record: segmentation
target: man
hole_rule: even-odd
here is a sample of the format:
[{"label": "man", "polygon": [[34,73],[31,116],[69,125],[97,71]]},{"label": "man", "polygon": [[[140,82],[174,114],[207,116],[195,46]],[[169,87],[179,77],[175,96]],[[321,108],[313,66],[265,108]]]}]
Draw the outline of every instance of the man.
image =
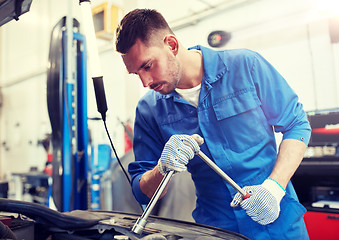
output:
[{"label": "man", "polygon": [[[195,184],[197,197],[196,208],[192,214],[196,222],[226,229],[240,233],[252,239],[309,239],[302,217],[306,210],[299,202],[290,180],[301,161],[310,137],[310,127],[305,113],[296,95],[279,73],[260,54],[247,50],[235,50],[215,51],[201,46],[185,49],[171,30],[162,15],[154,10],[136,9],[127,14],[122,20],[117,30],[116,50],[120,53],[129,73],[139,75],[144,87],[152,89],[139,102],[137,107],[134,131],[134,147],[135,161],[129,165],[129,172],[132,177],[132,187],[136,199],[143,204],[147,203],[166,172],[174,169],[176,173],[188,169]],[[237,183],[252,195],[245,200],[195,154],[200,149]],[[283,133],[283,138],[277,155],[274,131]],[[205,143],[199,146],[190,135],[197,134],[204,138]]]}]

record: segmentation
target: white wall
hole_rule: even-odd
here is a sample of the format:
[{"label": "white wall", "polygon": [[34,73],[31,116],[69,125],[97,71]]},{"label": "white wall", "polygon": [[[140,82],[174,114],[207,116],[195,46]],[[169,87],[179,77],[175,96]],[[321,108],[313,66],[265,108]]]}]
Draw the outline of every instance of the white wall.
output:
[{"label": "white wall", "polygon": [[[30,12],[20,16],[19,21],[12,21],[1,27],[1,73],[0,84],[3,97],[3,103],[0,118],[0,137],[1,141],[0,154],[0,178],[9,177],[11,172],[17,172],[28,171],[30,167],[37,167],[41,170],[45,164],[46,158],[45,149],[37,144],[38,140],[44,138],[46,133],[50,133],[49,119],[47,114],[46,93],[46,71],[48,56],[50,33],[53,25],[63,16],[62,12],[55,11],[61,8],[60,1],[33,1]],[[63,1],[64,6],[67,1]]]},{"label": "white wall", "polygon": [[[277,68],[299,95],[307,110],[321,109],[339,107],[339,71],[338,67],[339,55],[339,49],[338,44],[331,44],[328,27],[328,17],[324,12],[320,15],[314,1],[308,0],[292,1],[263,0],[250,2],[242,7],[222,11],[188,28],[179,29],[174,32],[186,47],[201,44],[207,46],[207,35],[214,30],[224,30],[232,32],[232,39],[224,48],[248,48],[259,52]],[[52,28],[61,17],[67,15],[69,0],[33,0],[30,12],[21,16],[18,22],[13,21],[0,28],[0,84],[3,95],[3,105],[0,109],[0,180],[12,172],[28,171],[31,166],[36,166],[41,170],[44,165],[46,156],[42,147],[37,145],[37,140],[43,138],[45,133],[50,133],[50,127],[46,102],[46,68],[48,56],[50,35]],[[122,127],[118,119],[125,121],[129,119],[133,120],[136,102],[144,92],[138,79],[133,76],[128,76],[124,66],[118,54],[114,53],[112,43],[106,42],[102,46],[100,55],[108,104],[107,123],[119,154],[123,154],[124,141]],[[89,78],[88,89],[89,117],[99,116],[96,111],[96,105],[93,92],[92,82]],[[105,138],[105,134],[101,132],[101,124],[90,120],[89,124],[100,141]],[[77,1],[73,1],[72,8],[73,15],[81,22],[81,18]],[[125,2],[126,9],[130,9],[137,4],[137,0]]]},{"label": "white wall", "polygon": [[[38,142],[51,132],[50,123],[47,108],[46,87],[49,47],[52,28],[63,16],[67,16],[70,12],[81,23],[81,13],[78,1],[60,0],[34,0],[28,13],[20,16],[19,21],[12,21],[1,27],[0,32],[0,88],[3,98],[3,102],[0,111],[0,179],[9,178],[12,172],[28,172],[31,167],[37,167],[41,172],[44,168],[47,157],[46,151]],[[108,109],[106,122],[117,151],[121,156],[124,152],[123,128],[118,118],[123,121],[127,120],[126,113],[126,103],[124,77],[126,72],[122,62],[120,56],[113,51],[113,43],[98,41],[98,47],[103,44],[111,47],[106,50],[101,50],[100,57],[104,79]],[[92,139],[97,143],[109,142],[102,122],[94,121],[89,121]],[[92,79],[88,78],[88,117],[98,117]],[[99,4],[103,1],[92,1],[92,5]]]},{"label": "white wall", "polygon": [[201,44],[207,46],[207,35],[213,30],[224,30],[232,33],[232,39],[224,48],[228,49],[237,48],[248,48],[257,51],[273,64],[278,71],[283,75],[299,96],[306,110],[334,108],[339,107],[339,88],[338,63],[338,44],[331,44],[329,35],[328,20],[329,16],[324,12],[319,12],[319,6],[316,1],[304,0],[295,1],[291,0],[279,1],[255,1],[240,8],[222,12],[195,25],[187,29],[178,30],[176,33],[186,46]]}]

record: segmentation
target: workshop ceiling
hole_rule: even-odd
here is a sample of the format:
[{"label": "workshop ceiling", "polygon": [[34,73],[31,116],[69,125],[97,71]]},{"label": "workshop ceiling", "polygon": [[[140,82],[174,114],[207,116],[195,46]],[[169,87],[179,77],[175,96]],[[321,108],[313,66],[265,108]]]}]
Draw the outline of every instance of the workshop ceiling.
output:
[{"label": "workshop ceiling", "polygon": [[179,28],[191,21],[191,23],[194,21],[198,21],[203,18],[210,16],[216,13],[224,10],[228,8],[237,7],[249,2],[251,0],[173,0],[169,1],[149,0],[139,0],[138,4],[140,8],[146,8],[155,9],[161,12],[170,24],[172,28]]},{"label": "workshop ceiling", "polygon": [[170,21],[200,12],[207,9],[217,7],[220,3],[225,2],[230,2],[230,0],[224,1],[226,0],[173,0],[169,1],[149,0],[138,0],[141,7],[149,8],[153,8],[158,10]]}]

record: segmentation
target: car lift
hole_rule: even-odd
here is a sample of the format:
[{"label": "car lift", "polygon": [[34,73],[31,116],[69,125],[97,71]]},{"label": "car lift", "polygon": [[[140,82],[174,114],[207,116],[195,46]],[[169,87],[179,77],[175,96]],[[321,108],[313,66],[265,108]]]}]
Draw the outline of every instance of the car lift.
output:
[{"label": "car lift", "polygon": [[[47,80],[47,98],[48,110],[52,129],[53,167],[53,178],[52,193],[54,204],[59,211],[65,212],[78,209],[83,210],[88,209],[88,180],[87,176],[88,172],[88,146],[89,138],[87,120],[87,70],[86,43],[84,35],[79,33],[79,22],[75,19],[73,19],[72,39],[71,50],[68,46],[66,17],[63,17],[55,26],[52,31],[51,38],[49,58],[49,64]],[[69,53],[76,58],[71,60],[76,64],[70,64],[67,55]],[[72,71],[71,75],[66,71]],[[71,80],[68,76],[73,76]]]}]

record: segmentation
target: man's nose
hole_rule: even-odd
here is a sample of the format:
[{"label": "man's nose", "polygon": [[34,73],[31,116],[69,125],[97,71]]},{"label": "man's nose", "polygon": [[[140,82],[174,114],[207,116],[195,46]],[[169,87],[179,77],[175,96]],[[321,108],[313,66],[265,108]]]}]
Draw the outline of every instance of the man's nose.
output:
[{"label": "man's nose", "polygon": [[144,87],[149,87],[152,83],[153,82],[151,76],[150,76],[147,74],[139,74],[139,76],[141,80]]}]

